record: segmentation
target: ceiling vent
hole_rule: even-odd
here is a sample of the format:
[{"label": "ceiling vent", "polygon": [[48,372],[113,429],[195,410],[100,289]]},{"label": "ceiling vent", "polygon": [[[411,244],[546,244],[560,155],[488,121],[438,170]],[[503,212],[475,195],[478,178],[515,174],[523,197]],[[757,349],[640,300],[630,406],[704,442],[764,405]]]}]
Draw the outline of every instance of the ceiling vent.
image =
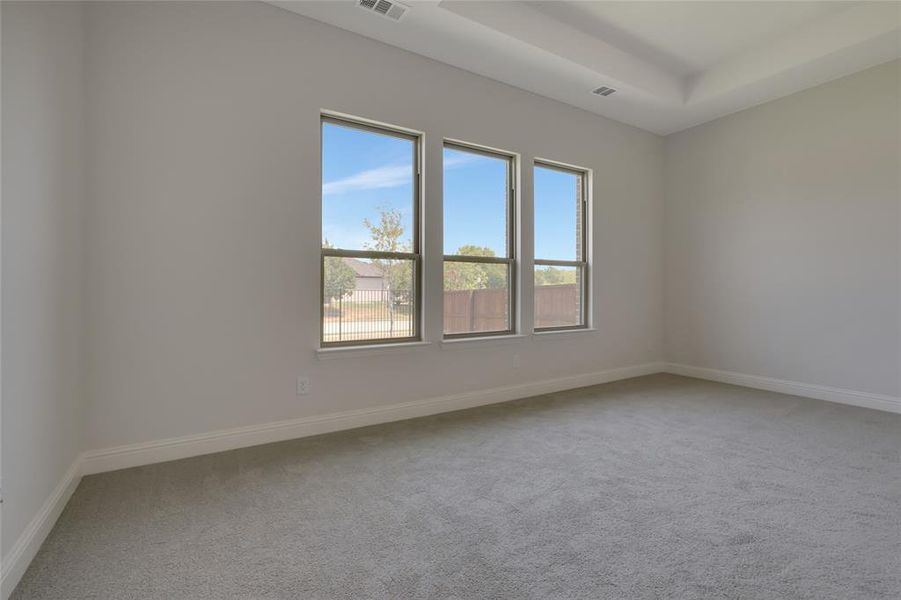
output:
[{"label": "ceiling vent", "polygon": [[358,0],[358,6],[368,11],[390,19],[394,21],[400,21],[407,11],[409,7],[390,0]]},{"label": "ceiling vent", "polygon": [[[606,97],[611,95],[616,92],[616,89],[604,86],[600,86],[602,87],[597,88],[592,91],[593,94]],[[362,0],[360,1],[366,1]]]}]

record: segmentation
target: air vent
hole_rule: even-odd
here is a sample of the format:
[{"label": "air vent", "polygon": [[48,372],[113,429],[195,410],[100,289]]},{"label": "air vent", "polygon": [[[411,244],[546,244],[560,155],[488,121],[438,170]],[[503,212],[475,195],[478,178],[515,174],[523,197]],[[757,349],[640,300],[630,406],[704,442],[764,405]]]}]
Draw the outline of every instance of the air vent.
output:
[{"label": "air vent", "polygon": [[[611,95],[616,92],[616,89],[604,86],[600,87],[592,91],[593,94],[606,97]],[[366,1],[362,0],[360,1]]]},{"label": "air vent", "polygon": [[409,7],[399,3],[389,0],[358,0],[358,6],[366,10],[395,21],[399,21],[407,11]]}]

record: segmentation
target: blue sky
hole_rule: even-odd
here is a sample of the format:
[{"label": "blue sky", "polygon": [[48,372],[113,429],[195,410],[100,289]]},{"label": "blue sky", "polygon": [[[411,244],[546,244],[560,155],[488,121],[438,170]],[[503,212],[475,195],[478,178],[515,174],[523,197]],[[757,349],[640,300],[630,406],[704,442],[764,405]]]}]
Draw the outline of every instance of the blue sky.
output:
[{"label": "blue sky", "polygon": [[[410,243],[413,217],[413,141],[324,122],[322,167],[323,235],[333,246],[346,249],[364,249],[370,235],[363,223],[364,217],[376,222],[381,208],[400,210],[405,227],[405,240]],[[477,154],[444,149],[444,237],[445,253],[454,254],[461,245],[471,244],[490,247],[498,255],[505,254],[506,184],[505,161]],[[535,173],[536,258],[555,259],[575,259],[575,223],[576,177],[540,166]]]},{"label": "blue sky", "polygon": [[323,238],[337,248],[360,250],[369,239],[369,232],[363,224],[364,217],[377,223],[380,208],[400,210],[402,216],[407,244],[412,241],[413,203],[413,161],[414,143],[407,139],[324,123],[322,130],[322,182]]},{"label": "blue sky", "polygon": [[534,257],[538,259],[577,260],[577,204],[580,200],[578,192],[578,176],[557,170],[536,166],[534,173],[534,182],[535,248]]},{"label": "blue sky", "polygon": [[488,247],[498,256],[506,256],[507,161],[482,155],[444,148],[444,254],[456,254],[460,246],[471,245]]}]

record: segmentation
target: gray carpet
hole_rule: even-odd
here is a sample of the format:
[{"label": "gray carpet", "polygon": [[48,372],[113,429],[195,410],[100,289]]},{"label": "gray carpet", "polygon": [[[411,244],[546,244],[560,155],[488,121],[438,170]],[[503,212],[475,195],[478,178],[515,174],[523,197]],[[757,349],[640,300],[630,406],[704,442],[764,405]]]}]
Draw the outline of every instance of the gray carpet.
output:
[{"label": "gray carpet", "polygon": [[901,416],[667,375],[657,375],[472,410],[86,477],[12,597],[16,599],[526,599],[896,599],[901,597]]}]

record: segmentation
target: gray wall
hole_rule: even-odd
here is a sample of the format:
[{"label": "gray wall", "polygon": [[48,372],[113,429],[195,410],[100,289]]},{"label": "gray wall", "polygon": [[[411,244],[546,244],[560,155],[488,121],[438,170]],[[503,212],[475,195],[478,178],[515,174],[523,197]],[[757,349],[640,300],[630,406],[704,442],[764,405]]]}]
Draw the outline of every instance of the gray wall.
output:
[{"label": "gray wall", "polygon": [[[260,3],[177,3],[93,3],[86,10],[89,184],[86,239],[89,318],[86,448],[93,449],[296,417],[369,407],[660,360],[662,347],[662,138]],[[441,276],[441,146],[444,136],[519,152],[527,168],[535,155],[595,170],[595,323],[599,330],[543,342],[526,338],[504,346],[474,346],[465,353],[441,348]],[[436,343],[415,352],[322,361],[313,356],[318,343],[318,290],[320,237],[319,109],[330,109],[425,131],[426,338]],[[312,395],[297,398],[294,380],[299,373],[311,376]],[[523,287],[523,314],[531,315],[531,287]],[[525,210],[523,240],[531,240],[532,222]],[[528,198],[532,172],[525,167],[522,188]]]},{"label": "gray wall", "polygon": [[899,395],[899,349],[899,167],[899,106],[899,65],[896,61],[667,137],[665,158],[666,254],[666,356],[674,362],[880,394]]},{"label": "gray wall", "polygon": [[82,202],[82,7],[76,4],[2,3],[2,15],[2,446],[3,506],[2,553],[4,557],[78,455],[81,444],[81,388],[82,271],[80,210]]}]

